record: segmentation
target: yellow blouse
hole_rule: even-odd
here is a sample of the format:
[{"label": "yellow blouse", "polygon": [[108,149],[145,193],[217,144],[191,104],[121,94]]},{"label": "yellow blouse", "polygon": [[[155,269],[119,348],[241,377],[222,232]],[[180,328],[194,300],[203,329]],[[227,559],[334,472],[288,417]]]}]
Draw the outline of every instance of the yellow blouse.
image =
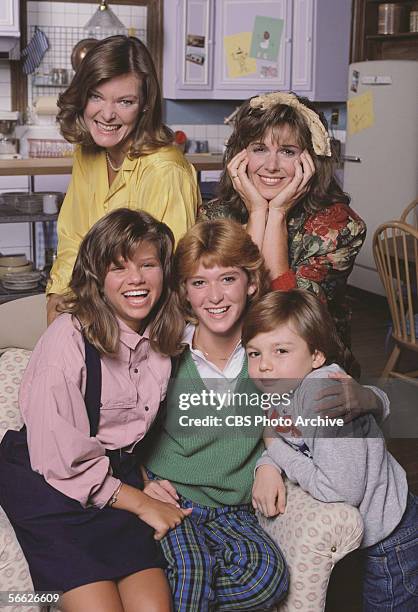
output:
[{"label": "yellow blouse", "polygon": [[171,228],[177,241],[195,222],[197,208],[201,200],[194,167],[189,164],[177,148],[170,146],[159,149],[154,153],[134,159],[125,158],[123,165],[109,188],[106,159],[104,151],[96,153],[88,153],[79,148],[75,152],[71,181],[58,218],[58,243],[57,258],[51,270],[47,293],[63,293],[69,284],[75,260],[81,241],[93,224],[108,212],[121,207],[144,210],[165,223]]}]

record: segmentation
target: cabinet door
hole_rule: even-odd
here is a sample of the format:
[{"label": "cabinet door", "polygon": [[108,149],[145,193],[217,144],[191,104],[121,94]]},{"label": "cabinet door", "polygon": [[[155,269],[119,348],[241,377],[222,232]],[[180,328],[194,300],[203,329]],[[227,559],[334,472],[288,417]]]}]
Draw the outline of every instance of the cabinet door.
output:
[{"label": "cabinet door", "polygon": [[212,41],[213,19],[213,0],[183,0],[181,8],[182,14],[180,20],[180,33],[178,63],[179,69],[179,79],[177,85],[178,89],[193,90],[208,90],[212,88],[212,72],[213,62],[212,55],[213,45]]},{"label": "cabinet door", "polygon": [[245,98],[259,92],[290,88],[290,68],[292,17],[292,0],[220,0],[216,3],[216,29],[214,86],[215,94],[220,98]]},{"label": "cabinet door", "polygon": [[3,34],[7,35],[19,33],[19,4],[18,0],[1,0],[0,5],[0,35]]},{"label": "cabinet door", "polygon": [[293,20],[292,51],[292,64],[291,87],[294,92],[307,92],[312,89],[313,67],[313,22],[314,0],[293,0]]}]

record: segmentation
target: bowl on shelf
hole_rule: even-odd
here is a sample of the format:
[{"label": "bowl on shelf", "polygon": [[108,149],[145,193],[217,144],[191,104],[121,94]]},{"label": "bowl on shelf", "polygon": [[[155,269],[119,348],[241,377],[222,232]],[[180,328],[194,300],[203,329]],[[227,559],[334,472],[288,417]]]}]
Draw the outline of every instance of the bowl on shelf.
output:
[{"label": "bowl on shelf", "polygon": [[14,254],[4,255],[0,254],[0,267],[17,267],[27,265],[28,261],[25,254],[19,254]]}]

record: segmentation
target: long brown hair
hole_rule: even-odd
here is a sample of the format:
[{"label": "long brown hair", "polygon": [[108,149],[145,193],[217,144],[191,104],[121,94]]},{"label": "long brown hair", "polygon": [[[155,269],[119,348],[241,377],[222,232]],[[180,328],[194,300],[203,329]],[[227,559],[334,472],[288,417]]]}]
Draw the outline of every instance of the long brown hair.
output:
[{"label": "long brown hair", "polygon": [[[234,187],[227,171],[227,165],[237,153],[249,146],[251,142],[263,140],[269,130],[273,130],[273,137],[279,137],[279,128],[288,127],[295,138],[298,145],[302,150],[307,149],[313,160],[316,172],[311,180],[308,191],[301,201],[306,212],[313,213],[336,202],[349,204],[350,200],[349,196],[342,191],[334,176],[335,165],[337,158],[334,150],[331,157],[318,156],[313,149],[311,133],[304,117],[296,108],[285,104],[277,104],[263,111],[260,107],[252,108],[248,99],[240,108],[236,116],[233,132],[228,141],[224,157],[224,168],[220,181],[219,195],[216,201],[229,208],[234,217],[244,222],[248,217],[246,209]],[[307,98],[296,96],[300,102],[317,113],[324,126],[328,128],[326,120],[323,114],[317,111]]]},{"label": "long brown hair", "polygon": [[138,77],[142,85],[140,95],[143,106],[138,119],[129,153],[130,157],[135,158],[172,143],[173,139],[172,131],[162,123],[162,104],[160,88],[155,68],[150,54],[145,45],[138,38],[116,35],[97,42],[84,58],[68,88],[59,96],[58,103],[60,110],[57,117],[60,124],[61,132],[65,139],[72,143],[79,144],[91,150],[100,150],[92,138],[84,122],[83,113],[91,91],[104,81],[126,74],[132,74]]},{"label": "long brown hair", "polygon": [[200,263],[209,268],[216,265],[224,267],[235,267],[240,268],[246,272],[249,284],[253,284],[256,288],[254,293],[248,297],[248,304],[265,294],[269,288],[269,275],[259,250],[245,230],[241,225],[229,219],[215,219],[217,220],[203,221],[199,222],[188,231],[179,242],[174,256],[174,275],[176,290],[180,308],[185,318],[189,321],[196,323],[195,316],[186,297],[186,280],[192,276]]},{"label": "long brown hair", "polygon": [[117,352],[119,344],[119,326],[113,310],[106,301],[103,291],[105,278],[111,264],[118,263],[119,258],[129,259],[140,243],[149,242],[155,245],[163,272],[163,284],[162,293],[157,303],[143,324],[144,327],[150,324],[150,339],[153,346],[159,352],[169,355],[175,354],[178,348],[172,342],[171,327],[177,320],[179,325],[183,323],[172,299],[172,259],[174,240],[173,233],[167,225],[158,221],[146,212],[120,208],[108,214],[95,223],[82,241],[74,267],[68,293],[59,312],[67,312],[77,317],[87,338],[102,354],[113,354]]},{"label": "long brown hair", "polygon": [[270,293],[250,307],[244,321],[242,337],[242,342],[245,347],[257,334],[271,332],[279,326],[284,324],[291,323],[299,335],[307,344],[312,355],[316,351],[322,352],[326,359],[325,364],[336,363],[345,368],[344,357],[344,348],[338,336],[335,325],[326,305],[321,302],[316,296],[304,289],[293,289],[289,291],[275,291]]}]

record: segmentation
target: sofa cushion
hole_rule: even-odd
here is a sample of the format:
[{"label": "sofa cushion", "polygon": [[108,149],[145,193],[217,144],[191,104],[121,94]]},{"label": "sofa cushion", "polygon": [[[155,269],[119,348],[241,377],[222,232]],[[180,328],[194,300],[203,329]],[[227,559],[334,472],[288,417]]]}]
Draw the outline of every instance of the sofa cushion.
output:
[{"label": "sofa cushion", "polygon": [[13,429],[17,430],[21,428],[23,423],[18,406],[18,393],[21,380],[31,355],[31,351],[20,349],[9,349],[0,356],[0,440],[8,429]]}]

